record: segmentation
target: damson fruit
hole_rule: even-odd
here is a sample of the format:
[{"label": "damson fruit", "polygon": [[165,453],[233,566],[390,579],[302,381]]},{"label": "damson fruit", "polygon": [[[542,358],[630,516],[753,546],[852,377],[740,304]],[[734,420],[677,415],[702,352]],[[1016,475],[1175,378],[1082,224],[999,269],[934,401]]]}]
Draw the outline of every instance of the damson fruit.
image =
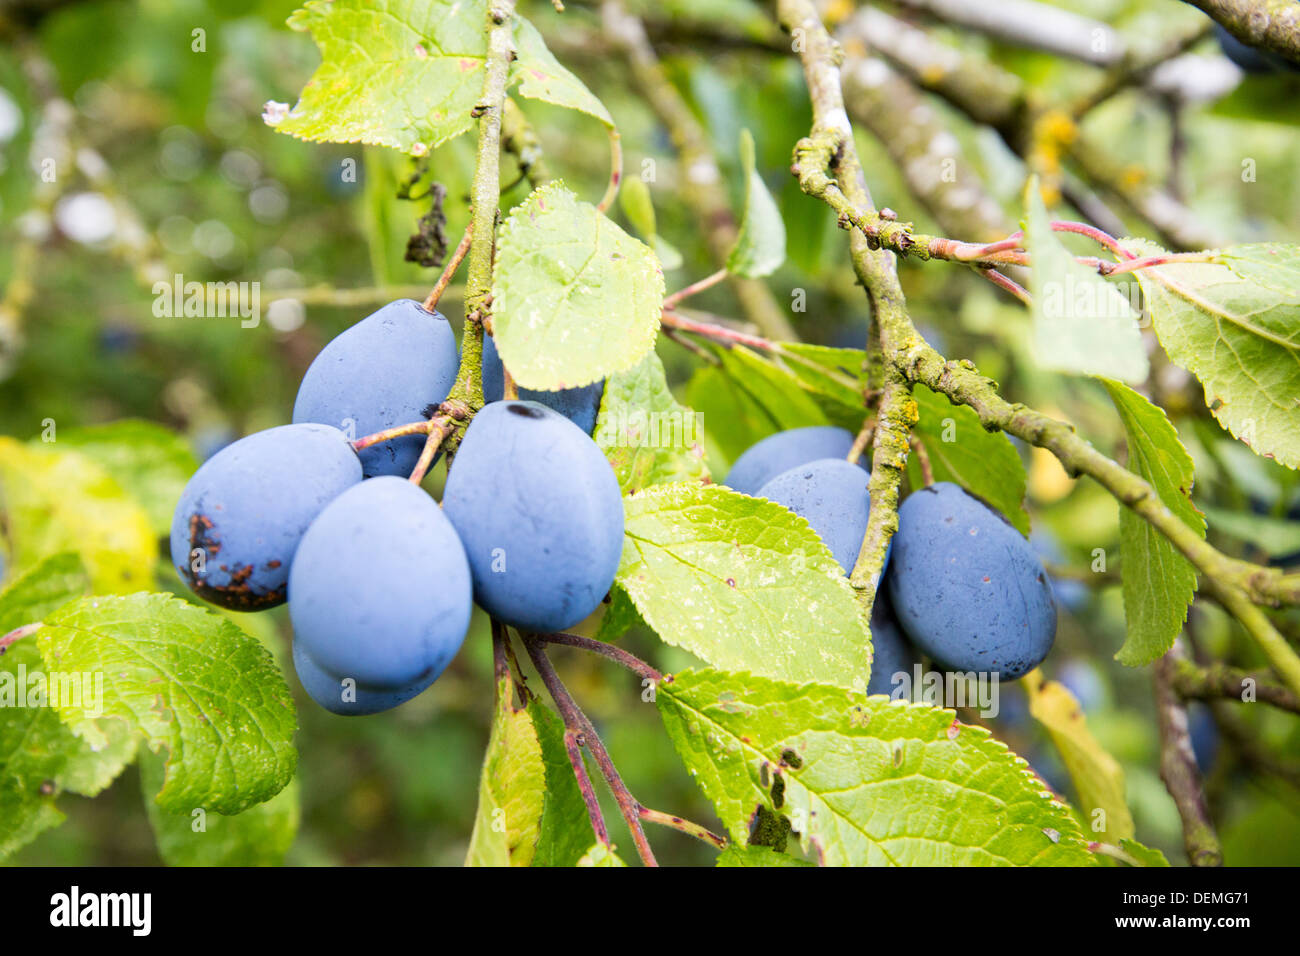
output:
[{"label": "damson fruit", "polygon": [[[353,680],[357,688],[382,695],[420,690],[439,676],[463,643],[471,615],[471,582],[464,551],[454,530],[431,496],[408,481],[392,476],[382,476],[351,488],[324,509],[304,534],[289,577],[289,610],[294,632],[295,651],[331,681]],[[319,681],[309,667],[303,681],[310,694]]]},{"label": "damson fruit", "polygon": [[[777,433],[759,441],[746,450],[734,463],[724,482],[730,488],[744,494],[753,495],[772,478],[792,468],[820,459],[836,458],[845,459],[853,445],[854,436],[845,429],[832,426],[812,426]],[[864,459],[861,467],[866,468]]]},{"label": "damson fruit", "polygon": [[941,482],[912,493],[901,506],[888,583],[895,615],[914,644],[946,669],[999,674],[1002,679],[1017,679],[1038,665],[1051,649],[1056,629],[1056,610],[1046,572],[1028,542],[1003,516],[952,483]]},{"label": "damson fruit", "polygon": [[[358,438],[395,426],[426,419],[447,396],[455,380],[459,364],[457,344],[449,324],[441,314],[428,312],[414,300],[400,300],[390,303],[334,338],[312,362],[299,388],[293,411],[293,422],[316,422],[335,426]],[[426,440],[422,434],[386,441],[359,452],[365,477],[411,474]]]},{"label": "damson fruit", "polygon": [[622,554],[624,513],[619,485],[609,464],[597,445],[572,422],[539,402],[505,401],[485,406],[472,421],[455,456],[445,487],[442,508],[463,542],[473,577],[475,599],[489,614],[524,631],[543,633],[560,631],[581,621],[599,606],[611,586]]},{"label": "damson fruit", "polygon": [[851,572],[860,551],[867,525],[870,503],[867,485],[870,475],[866,470],[840,457],[820,459],[784,471],[767,482],[755,494],[776,502],[806,519],[847,574]]},{"label": "damson fruit", "polygon": [[889,598],[887,586],[882,583],[876,595],[870,620],[873,649],[873,662],[867,690],[868,695],[882,694],[892,696],[895,689],[894,676],[900,672],[908,674],[910,682],[912,669],[917,660],[917,656],[898,623]]},{"label": "damson fruit", "polygon": [[290,565],[303,534],[324,506],[363,478],[360,462],[343,432],[320,424],[294,424],[258,432],[226,446],[205,462],[185,486],[174,515],[170,536],[171,560],[194,593],[213,603],[236,610],[253,611],[284,603]]},{"label": "damson fruit", "polygon": [[305,691],[316,703],[332,713],[347,716],[369,715],[394,708],[417,696],[433,682],[437,675],[431,675],[399,690],[373,689],[358,684],[353,680],[333,676],[320,668],[307,654],[299,642],[294,642],[292,655],[295,671]]},{"label": "damson fruit", "polygon": [[[604,389],[604,379],[590,385],[554,391],[548,391],[518,388],[519,399],[538,402],[563,415],[589,435],[594,432]],[[485,401],[490,403],[502,400],[504,393],[504,369],[492,337],[485,335],[482,362],[483,387]]]}]

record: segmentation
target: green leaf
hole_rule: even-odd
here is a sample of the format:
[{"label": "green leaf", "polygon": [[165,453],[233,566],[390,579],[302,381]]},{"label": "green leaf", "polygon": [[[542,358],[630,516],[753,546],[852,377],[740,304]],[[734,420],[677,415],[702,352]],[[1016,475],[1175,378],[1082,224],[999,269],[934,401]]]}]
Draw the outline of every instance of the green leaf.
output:
[{"label": "green leaf", "polygon": [[509,674],[503,674],[496,682],[496,705],[489,742],[481,773],[478,807],[465,866],[528,866],[532,862],[539,837],[547,783],[541,748],[532,718],[527,708],[514,703],[513,681]]},{"label": "green leaf", "polygon": [[1216,532],[1258,548],[1270,556],[1280,558],[1300,551],[1300,522],[1249,513],[1240,513],[1203,505],[1204,515]]},{"label": "green leaf", "polygon": [[78,552],[87,567],[96,592],[125,592],[151,586],[158,551],[157,540],[148,515],[99,464],[80,452],[59,450],[52,445],[25,445],[10,438],[0,436],[0,504],[12,551],[13,571],[21,574],[52,554],[65,551]]},{"label": "green leaf", "polygon": [[781,429],[828,423],[825,415],[799,379],[787,369],[749,349],[737,346],[719,351],[723,369],[744,388],[752,394]]},{"label": "green leaf", "polygon": [[858,426],[866,416],[864,397],[866,352],[860,349],[839,348],[803,343],[780,343],[775,353],[782,357],[791,373],[809,390],[847,409]]},{"label": "green leaf", "polygon": [[493,334],[501,359],[522,387],[551,390],[584,385],[635,366],[655,345],[665,284],[657,259],[649,247],[630,236],[590,204],[581,201],[558,181],[536,190],[512,212],[499,231],[493,285]]},{"label": "green leaf", "polygon": [[83,598],[48,616],[36,639],[50,669],[103,676],[102,708],[84,700],[60,700],[57,710],[66,724],[93,747],[102,746],[116,727],[123,723],[144,735],[152,750],[168,749],[166,780],[157,800],[164,809],[189,812],[196,808],[232,814],[275,796],[293,777],[297,756],[291,741],[297,721],[289,689],[268,651],[227,619],[165,594],[138,593],[130,596]]},{"label": "green leaf", "polygon": [[[1223,427],[1263,456],[1273,458],[1291,468],[1300,467],[1300,245],[1249,244],[1214,252],[1212,261],[1171,263],[1136,271],[1156,333],[1171,360],[1194,374],[1203,384],[1206,403]],[[1159,255],[1164,251],[1147,241],[1123,239],[1122,243],[1138,255]]]},{"label": "green leaf", "polygon": [[531,22],[516,14],[515,37],[515,59],[512,64],[509,77],[509,84],[519,83],[518,91],[522,96],[585,113],[597,119],[608,128],[614,128],[613,119],[605,107],[576,76],[559,63],[546,45],[542,36]]},{"label": "green leaf", "polygon": [[[487,0],[390,0],[378,6],[365,0],[335,0],[308,3],[288,19],[292,29],[310,32],[321,52],[321,65],[304,88],[298,103],[275,127],[304,140],[362,143],[394,147],[408,153],[423,154],[472,127],[472,111],[482,94],[487,50]],[[531,23],[516,15],[514,41],[517,57],[510,66],[507,89],[518,84],[521,95],[588,112],[608,126],[614,125],[607,111],[576,77],[556,61]]]},{"label": "green leaf", "polygon": [[[1022,534],[1029,535],[1030,521],[1024,506],[1026,475],[1023,463],[1015,448],[1003,433],[985,431],[975,410],[963,405],[953,405],[945,396],[918,384],[912,392],[920,416],[913,431],[928,455],[935,480],[954,482],[999,510]],[[917,455],[909,456],[909,474],[913,488],[924,484]]]},{"label": "green leaf", "polygon": [[[1055,681],[1045,681],[1036,670],[1025,677],[1031,715],[1046,728],[1074,785],[1078,807],[1096,840],[1113,843],[1133,837],[1134,824],[1125,799],[1124,773],[1118,762],[1103,748],[1090,731],[1079,703],[1064,685]],[[1105,825],[1097,829],[1098,822]]]},{"label": "green leaf", "polygon": [[774,850],[765,846],[744,846],[732,844],[722,851],[716,862],[716,867],[805,867],[814,866],[810,862]]},{"label": "green leaf", "polygon": [[727,270],[735,275],[752,278],[759,278],[772,274],[785,260],[786,233],[779,209],[756,169],[754,139],[749,129],[742,129],[740,137],[740,160],[745,179],[745,207],[736,244],[729,254],[726,263]]},{"label": "green leaf", "polygon": [[73,448],[100,464],[147,512],[155,534],[161,537],[169,534],[173,513],[185,485],[199,464],[186,442],[173,432],[157,424],[141,420],[121,420],[114,423],[83,428],[59,430],[58,445]]},{"label": "green leaf", "polygon": [[597,426],[593,436],[610,461],[624,493],[631,493],[654,484],[678,481],[709,481],[709,475],[699,440],[698,417],[692,410],[677,403],[667,384],[662,363],[652,350],[632,369],[612,375],[606,381]]},{"label": "green leaf", "polygon": [[42,621],[45,616],[64,604],[87,593],[89,589],[89,579],[81,560],[75,553],[65,552],[47,558],[24,575],[12,581],[0,595],[0,636],[23,625]]},{"label": "green leaf", "polygon": [[[1128,508],[1120,507],[1122,586],[1128,637],[1115,657],[1129,667],[1150,663],[1170,649],[1181,630],[1196,589],[1196,570],[1165,536]],[[1136,392],[1116,382],[1103,381],[1124,423],[1128,444],[1128,467],[1153,485],[1162,503],[1204,538],[1205,521],[1192,503],[1193,463],[1164,412]]]},{"label": "green leaf", "polygon": [[[135,755],[136,739],[124,724],[116,723],[96,748],[74,735],[62,722],[54,705],[53,694],[74,691],[93,696],[96,677],[83,681],[80,675],[58,672],[44,665],[35,639],[28,637],[12,644],[0,660],[0,857],[7,855],[64,819],[55,802],[63,791],[88,796],[96,795],[112,782]],[[0,597],[5,605],[22,580]]]},{"label": "green leaf", "polygon": [[1169,867],[1170,865],[1167,859],[1160,850],[1147,847],[1133,839],[1122,839],[1119,848],[1133,858],[1134,863],[1129,865],[1134,865],[1150,867]]},{"label": "green leaf", "polygon": [[744,496],[723,487],[680,483],[656,486],[625,498],[625,548],[616,581],[624,588],[649,626],[666,642],[683,648],[714,665],[796,680],[813,680],[845,687],[865,688],[870,674],[871,639],[854,592],[836,561],[805,520],[772,501]]},{"label": "green leaf", "polygon": [[1136,314],[1120,290],[1077,261],[1051,230],[1049,216],[1039,194],[1037,177],[1031,177],[1025,188],[1025,246],[1032,258],[1031,289],[1033,299],[1034,349],[1037,359],[1044,367],[1068,373],[1104,376],[1138,384],[1146,379],[1149,368]]},{"label": "green leaf", "polygon": [[752,444],[778,431],[779,427],[768,412],[747,389],[719,367],[705,366],[696,370],[687,384],[686,396],[689,406],[696,410],[705,429],[706,447],[713,459],[712,468],[722,478],[726,464],[735,460]]},{"label": "green leaf", "polygon": [[620,204],[628,221],[655,252],[664,271],[670,271],[680,268],[683,262],[681,253],[657,233],[656,219],[649,188],[643,180],[637,177],[632,177],[624,182],[619,192]]},{"label": "green leaf", "polygon": [[189,811],[169,811],[159,806],[153,796],[163,785],[164,763],[162,757],[146,754],[140,760],[141,783],[147,814],[162,859],[169,866],[273,866],[281,864],[297,833],[300,817],[299,785],[296,777],[271,799],[230,816],[195,808]]},{"label": "green leaf", "polygon": [[589,850],[579,861],[576,865],[580,867],[625,867],[626,865],[616,854],[613,847],[606,847],[598,843],[591,846]]},{"label": "green leaf", "polygon": [[539,838],[531,866],[575,867],[596,838],[565,747],[563,722],[534,696],[527,705],[540,746],[546,784]]},{"label": "green leaf", "polygon": [[610,589],[611,600],[600,620],[595,638],[605,642],[611,642],[617,640],[631,628],[637,625],[648,628],[634,604],[624,589],[616,583]]},{"label": "green leaf", "polygon": [[657,700],[669,737],[736,842],[745,843],[758,808],[787,817],[806,852],[824,865],[1096,865],[1082,832],[1068,809],[1045,793],[1025,762],[982,728],[959,724],[950,710],[862,696],[839,688],[774,680],[747,674],[703,670],[682,672],[659,686]]}]

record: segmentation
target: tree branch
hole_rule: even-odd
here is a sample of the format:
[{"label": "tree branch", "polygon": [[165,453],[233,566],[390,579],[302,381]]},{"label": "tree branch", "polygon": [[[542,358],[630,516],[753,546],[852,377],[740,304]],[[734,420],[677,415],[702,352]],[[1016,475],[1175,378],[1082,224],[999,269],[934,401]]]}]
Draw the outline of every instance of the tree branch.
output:
[{"label": "tree branch", "polygon": [[1161,777],[1174,800],[1183,823],[1184,841],[1189,861],[1195,866],[1222,866],[1223,860],[1222,851],[1208,811],[1190,738],[1186,708],[1173,689],[1174,657],[1179,653],[1176,648],[1154,663],[1153,674],[1159,730],[1162,743],[1160,767]]},{"label": "tree branch", "polygon": [[1300,64],[1300,6],[1292,0],[1184,0],[1205,13],[1243,43],[1279,55],[1293,63]]},{"label": "tree branch", "polygon": [[[737,226],[731,210],[722,175],[709,144],[709,137],[687,104],[666,76],[640,20],[627,12],[619,0],[607,0],[602,5],[604,35],[626,58],[634,82],[668,131],[679,156],[682,197],[696,215],[717,265],[722,266],[737,239]],[[794,328],[768,287],[760,280],[732,276],[730,283],[744,313],[768,337],[783,340],[798,340]]]},{"label": "tree branch", "polygon": [[1266,677],[1216,662],[1203,668],[1187,660],[1179,659],[1176,663],[1172,676],[1174,687],[1182,697],[1202,700],[1217,699],[1234,699],[1242,702],[1248,681],[1252,683],[1255,699],[1285,710],[1300,714],[1300,696],[1285,687],[1271,683]]}]

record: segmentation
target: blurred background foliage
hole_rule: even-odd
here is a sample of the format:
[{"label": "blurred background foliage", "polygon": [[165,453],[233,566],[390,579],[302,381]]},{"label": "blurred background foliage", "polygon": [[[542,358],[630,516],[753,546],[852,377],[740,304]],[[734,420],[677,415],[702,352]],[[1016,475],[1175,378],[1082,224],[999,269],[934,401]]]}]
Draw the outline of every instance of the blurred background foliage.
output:
[{"label": "blurred background foliage", "polygon": [[[386,300],[428,288],[438,271],[402,261],[406,243],[429,200],[397,198],[413,165],[392,151],[306,144],[276,133],[260,120],[266,100],[293,102],[319,59],[310,38],[284,28],[291,0],[100,0],[15,6],[44,13],[27,27],[8,18],[0,61],[0,347],[0,432],[28,440],[51,418],[61,429],[134,417],[157,421],[187,437],[200,460],[239,435],[287,421],[299,377],[324,342]],[[302,825],[286,861],[301,864],[460,864],[469,838],[492,699],[490,640],[480,615],[458,660],[432,690],[399,709],[363,719],[334,718],[299,691]],[[754,131],[761,171],[782,206],[790,260],[767,284],[783,305],[802,289],[807,309],[791,317],[805,341],[861,348],[867,335],[866,299],[852,281],[845,238],[822,205],[802,195],[788,171],[792,147],[811,121],[795,59],[742,43],[715,44],[693,33],[701,20],[737,36],[768,37],[764,9],[745,0],[644,2],[669,77],[705,127],[739,209],[739,130]],[[1118,555],[1117,504],[1093,483],[1070,481],[1050,454],[1024,449],[1035,538],[1056,568],[1062,620],[1056,648],[1043,669],[1074,691],[1097,738],[1123,765],[1138,838],[1183,861],[1178,816],[1157,774],[1158,743],[1147,672],[1115,663],[1125,624],[1117,578],[1086,574],[1097,548]],[[1184,108],[1182,170],[1187,204],[1231,240],[1300,240],[1300,155],[1292,122],[1300,77],[1249,77],[1224,100]],[[1122,455],[1124,435],[1106,395],[1092,384],[1036,371],[1027,355],[1027,317],[1017,304],[959,266],[903,264],[901,274],[915,320],[946,357],[972,359],[1011,396],[1071,419],[1098,448]],[[1193,733],[1229,864],[1293,863],[1300,858],[1300,722],[1266,706],[1193,706]],[[1196,503],[1223,518],[1210,523],[1215,546],[1255,560],[1297,563],[1297,477],[1230,439],[1209,416],[1194,381],[1158,362],[1151,391],[1172,416],[1197,463]],[[684,254],[684,265],[667,276],[670,291],[714,270],[700,225],[679,194],[680,173],[669,136],[629,84],[627,68],[599,42],[598,14],[580,2],[561,17],[539,0],[522,4],[560,56],[607,105],[621,128],[629,176],[650,168],[660,233]],[[644,803],[710,823],[712,811],[678,761],[632,676],[580,653],[556,650],[559,669],[600,728],[631,789]],[[16,854],[12,863],[151,864],[158,861],[134,769],[98,799],[65,798],[69,820]],[[1171,113],[1158,99],[1128,91],[1091,113],[1085,127],[1119,161],[1156,184],[1170,176]],[[551,172],[594,201],[607,174],[603,132],[589,117],[527,102]],[[253,329],[235,319],[155,317],[151,283],[178,274],[191,281],[260,281],[264,321]],[[940,27],[937,38],[987,56],[1047,95],[1067,100],[1101,76],[1085,65]],[[1025,168],[995,135],[934,101],[942,120],[1013,223]],[[1044,731],[1029,715],[1022,687],[1007,685],[992,729],[1067,797],[1071,786]],[[1127,35],[1153,37],[1200,14],[1172,0],[1090,0],[1061,5],[1109,22]],[[1186,632],[1197,655],[1255,668],[1263,663],[1237,626],[1209,601],[1197,601]],[[938,233],[880,142],[858,133],[875,201]],[[448,236],[463,231],[473,137],[460,137],[428,158],[428,173],[447,188]],[[708,863],[711,852],[666,830],[652,835],[663,863]],[[287,618],[282,609],[240,622],[285,658]],[[680,398],[698,359],[666,339],[658,349]],[[630,634],[629,647],[669,672],[690,662],[649,635]],[[725,316],[740,314],[728,287],[714,287],[698,303]],[[357,304],[337,305],[330,291],[395,287]],[[57,182],[43,185],[32,161],[59,155]],[[454,286],[442,308],[459,325],[460,306]],[[1242,156],[1257,161],[1255,181],[1242,179]],[[504,193],[507,206],[527,195],[518,183]],[[1153,235],[1149,225],[1129,219],[1131,234]],[[503,182],[514,182],[513,159],[504,160]]]}]

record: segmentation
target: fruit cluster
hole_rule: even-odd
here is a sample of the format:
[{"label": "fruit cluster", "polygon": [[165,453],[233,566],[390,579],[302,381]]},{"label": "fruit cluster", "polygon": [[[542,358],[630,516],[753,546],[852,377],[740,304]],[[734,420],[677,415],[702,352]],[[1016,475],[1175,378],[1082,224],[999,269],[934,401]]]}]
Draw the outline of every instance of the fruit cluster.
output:
[{"label": "fruit cluster", "polygon": [[[893,674],[908,670],[918,648],[945,669],[998,675],[1000,679],[1018,679],[1040,664],[1050,650],[1056,632],[1056,611],[1051,584],[1032,546],[1000,513],[954,484],[943,481],[912,492],[899,508],[899,527],[886,554],[884,573],[870,622],[875,656],[868,693],[890,693]],[[736,461],[725,482],[734,490],[778,502],[807,520],[847,574],[851,572],[865,534],[870,503],[865,461],[849,462],[854,436],[841,428],[818,426],[780,432],[753,445]]]},{"label": "fruit cluster", "polygon": [[[467,428],[448,473],[442,507],[406,477],[416,467],[426,436],[408,435],[356,450],[348,434],[373,434],[433,416],[456,380],[459,362],[455,336],[443,316],[407,299],[389,304],[333,339],[310,366],[297,393],[292,423],[249,435],[217,452],[190,478],[174,514],[170,541],[173,564],[194,592],[209,602],[248,612],[288,602],[294,632],[293,661],[302,685],[319,704],[338,714],[367,714],[394,707],[424,690],[439,676],[463,643],[474,602],[503,623],[531,632],[563,631],[592,613],[607,594],[622,555],[623,513],[620,488],[607,460],[590,436],[603,389],[598,385],[563,393],[535,393],[536,400],[496,401],[482,409]],[[498,382],[488,401],[501,398],[503,374],[498,359],[484,370]]]}]

